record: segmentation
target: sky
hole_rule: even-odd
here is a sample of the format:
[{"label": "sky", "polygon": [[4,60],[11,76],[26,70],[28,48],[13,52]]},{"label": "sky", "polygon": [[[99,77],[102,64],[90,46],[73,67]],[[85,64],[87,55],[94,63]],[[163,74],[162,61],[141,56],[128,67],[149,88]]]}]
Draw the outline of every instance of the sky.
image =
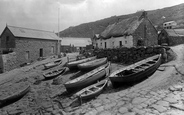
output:
[{"label": "sky", "polygon": [[61,31],[69,27],[78,25],[84,23],[95,21],[113,16],[123,15],[131,13],[135,13],[136,11],[143,10],[153,10],[176,5],[180,4],[184,2],[183,0],[0,0],[0,35],[6,26],[6,24],[8,25],[20,27],[30,28],[34,29],[52,31],[56,33],[56,32]]}]

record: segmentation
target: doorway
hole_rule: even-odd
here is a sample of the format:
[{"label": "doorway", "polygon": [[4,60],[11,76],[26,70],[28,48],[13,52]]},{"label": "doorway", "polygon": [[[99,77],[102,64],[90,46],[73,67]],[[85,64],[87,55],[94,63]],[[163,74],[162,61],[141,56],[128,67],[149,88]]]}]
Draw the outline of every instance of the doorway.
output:
[{"label": "doorway", "polygon": [[40,54],[39,52],[41,58],[42,56],[43,58],[43,48],[40,48]]}]

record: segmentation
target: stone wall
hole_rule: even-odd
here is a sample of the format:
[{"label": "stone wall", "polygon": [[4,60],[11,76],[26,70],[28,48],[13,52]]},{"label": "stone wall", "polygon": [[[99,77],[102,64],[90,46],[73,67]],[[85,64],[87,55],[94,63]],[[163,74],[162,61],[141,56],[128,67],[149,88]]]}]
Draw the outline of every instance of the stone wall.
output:
[{"label": "stone wall", "polygon": [[0,72],[2,73],[8,71],[9,71],[18,67],[17,61],[17,57],[15,52],[11,52],[13,53],[5,54],[0,55]]},{"label": "stone wall", "polygon": [[142,40],[143,42],[143,46],[151,46],[158,45],[158,39],[157,41],[158,36],[157,31],[154,27],[150,20],[146,18],[144,20],[135,31],[133,34],[134,41],[133,42],[134,44],[132,45],[137,46],[137,42],[138,40]]},{"label": "stone wall", "polygon": [[[19,65],[22,64],[32,62],[40,58],[40,49],[43,49],[43,57],[49,57],[47,56],[57,55],[57,41],[51,40],[40,39],[32,38],[33,39],[29,38],[16,38],[15,42],[16,44],[16,49],[15,47],[14,52],[16,52],[17,56],[17,62]],[[52,49],[53,46],[54,52],[51,51]],[[26,56],[29,55],[28,57],[29,57],[27,60]],[[26,54],[27,53],[29,54]]]},{"label": "stone wall", "polygon": [[182,44],[184,43],[184,37],[183,36],[179,37],[181,36],[175,37],[177,36],[174,37],[170,36],[168,37],[169,45],[172,46]]},{"label": "stone wall", "polygon": [[154,55],[157,54],[161,53],[161,48],[163,47],[159,46],[157,47],[140,47],[136,48],[134,47],[130,48],[122,47],[124,48],[108,49],[102,49],[94,50],[94,55],[98,56],[96,57],[98,58],[107,57],[109,61],[114,62],[122,63],[125,64],[129,64],[134,63],[141,60]]}]

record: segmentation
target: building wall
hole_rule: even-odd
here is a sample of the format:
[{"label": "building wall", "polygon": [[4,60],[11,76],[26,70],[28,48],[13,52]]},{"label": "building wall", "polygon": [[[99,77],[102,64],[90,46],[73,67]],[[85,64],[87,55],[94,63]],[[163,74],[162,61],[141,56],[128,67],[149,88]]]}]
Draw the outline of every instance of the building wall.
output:
[{"label": "building wall", "polygon": [[172,37],[174,36],[170,36],[168,37],[169,45],[172,46],[180,44],[184,44],[184,36],[180,37],[181,36],[176,36]]},{"label": "building wall", "polygon": [[[57,49],[58,51],[57,44],[58,44],[57,41],[51,40],[38,39],[32,38],[34,39],[28,38],[16,38],[15,42],[16,46],[14,47],[17,47],[13,50],[16,52],[17,56],[17,60],[19,64],[20,64],[33,61],[37,60],[40,56],[40,49],[43,49],[43,57],[45,57],[53,55],[57,55]],[[28,58],[28,59],[25,58],[29,57]]]},{"label": "building wall", "polygon": [[162,30],[158,36],[158,44],[161,45],[165,43],[169,45],[170,45],[169,42],[169,40],[167,32],[164,30]]},{"label": "building wall", "polygon": [[132,42],[134,42],[134,46],[138,46],[138,40],[143,42],[143,45],[146,46],[153,46],[158,44],[158,39],[157,41],[158,36],[157,31],[149,20],[145,18],[143,21],[138,27],[133,34],[134,41]]},{"label": "building wall", "polygon": [[[111,38],[112,40],[112,44],[111,48],[124,47],[132,47],[133,45],[133,36],[129,35],[130,36],[123,36],[119,37]],[[120,46],[120,40],[122,42],[122,46]]]},{"label": "building wall", "polygon": [[166,29],[171,29],[177,26],[177,23],[174,21],[171,21],[163,23],[163,28]]},{"label": "building wall", "polygon": [[[0,41],[1,45],[0,43],[1,47],[0,45],[1,49],[14,48],[15,48],[15,37],[14,36],[8,28],[6,28],[2,34],[1,37],[1,41],[0,39],[1,43]],[[10,40],[7,40],[7,36],[8,38]]]},{"label": "building wall", "polygon": [[159,45],[161,45],[165,43],[169,45],[170,46],[181,44],[184,44],[184,36],[169,36],[167,32],[164,30],[162,30],[158,37]]},{"label": "building wall", "polygon": [[15,52],[11,52],[13,53],[4,54],[0,55],[0,73],[2,73],[8,71],[9,71],[18,67],[17,61],[17,57]]},{"label": "building wall", "polygon": [[[119,37],[112,37],[108,39],[99,39],[96,41],[98,45],[98,48],[103,49],[105,49],[105,42],[106,44],[106,48],[112,48],[127,47],[132,47],[133,45],[133,37],[131,36],[123,36]],[[120,45],[120,40],[122,44],[122,46],[120,46]]]}]

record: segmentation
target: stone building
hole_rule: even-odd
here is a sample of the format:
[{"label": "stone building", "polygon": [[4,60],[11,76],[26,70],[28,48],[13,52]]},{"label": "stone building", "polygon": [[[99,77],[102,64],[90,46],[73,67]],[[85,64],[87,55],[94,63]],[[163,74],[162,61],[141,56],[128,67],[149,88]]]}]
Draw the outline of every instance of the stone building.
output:
[{"label": "stone building", "polygon": [[182,44],[184,43],[184,29],[164,29],[159,33],[158,38],[158,44],[161,45],[165,44],[171,46],[175,45]]},{"label": "stone building", "polygon": [[96,39],[96,42],[92,42],[97,44],[92,44],[95,46],[93,47],[104,48],[109,48],[124,47],[149,46],[153,46],[158,44],[157,36],[158,38],[158,36],[156,28],[154,26],[147,16],[147,12],[144,11],[140,17],[133,17],[126,19],[120,21],[120,22],[109,25],[100,35],[99,39]]},{"label": "stone building", "polygon": [[177,23],[174,21],[171,21],[163,23],[163,28],[166,29],[171,29],[177,27]]},{"label": "stone building", "polygon": [[0,48],[2,53],[15,52],[17,64],[20,65],[26,63],[32,62],[42,57],[46,57],[59,54],[60,52],[60,44],[61,42],[55,33],[52,32],[39,30],[26,28],[10,26],[6,26],[0,37]]}]

